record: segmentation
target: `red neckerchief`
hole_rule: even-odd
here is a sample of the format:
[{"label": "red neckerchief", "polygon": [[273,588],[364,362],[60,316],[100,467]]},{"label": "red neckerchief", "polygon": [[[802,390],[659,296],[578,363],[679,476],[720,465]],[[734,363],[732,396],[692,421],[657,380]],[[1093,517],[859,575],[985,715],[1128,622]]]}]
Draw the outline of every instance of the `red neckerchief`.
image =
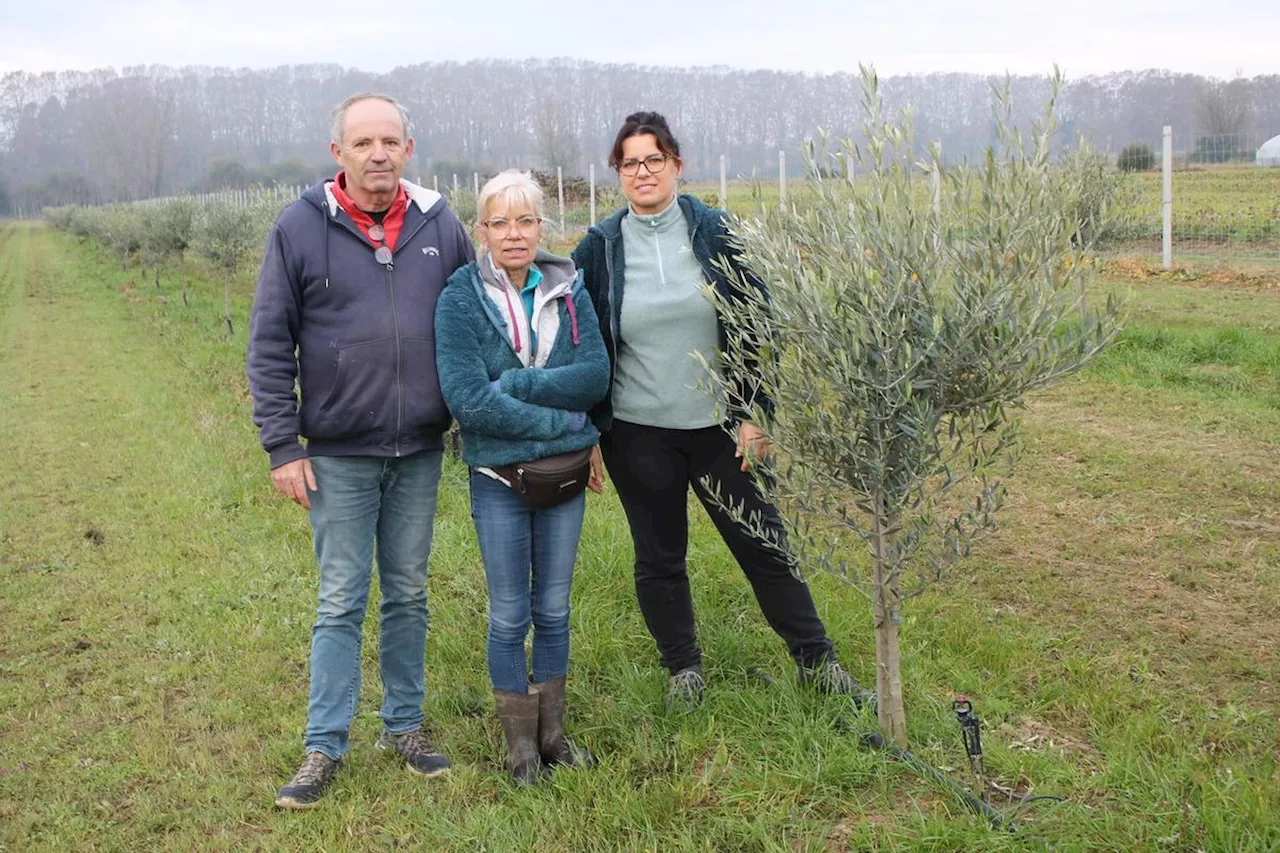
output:
[{"label": "red neckerchief", "polygon": [[332,184],[332,191],[340,206],[350,217],[366,238],[375,246],[384,244],[393,251],[404,221],[408,206],[408,197],[403,185],[398,185],[396,194],[381,223],[385,233],[385,239],[380,242],[369,239],[369,229],[375,221],[355,203],[345,191],[345,171],[338,171]]}]

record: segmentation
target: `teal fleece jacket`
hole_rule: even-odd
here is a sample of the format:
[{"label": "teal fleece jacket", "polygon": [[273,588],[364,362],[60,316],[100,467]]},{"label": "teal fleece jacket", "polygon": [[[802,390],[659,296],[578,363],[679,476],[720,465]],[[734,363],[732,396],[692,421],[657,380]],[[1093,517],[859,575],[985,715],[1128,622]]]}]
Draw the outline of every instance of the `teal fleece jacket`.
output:
[{"label": "teal fleece jacket", "polygon": [[469,263],[451,275],[438,301],[435,318],[436,360],[444,400],[460,429],[464,460],[470,465],[487,467],[507,465],[594,446],[600,435],[590,422],[578,429],[574,414],[588,411],[604,397],[610,380],[610,364],[591,299],[570,260],[539,251],[534,262],[545,277],[539,287],[564,291],[558,301],[559,331],[544,367],[523,367],[514,349],[507,319],[487,295],[477,262]]}]

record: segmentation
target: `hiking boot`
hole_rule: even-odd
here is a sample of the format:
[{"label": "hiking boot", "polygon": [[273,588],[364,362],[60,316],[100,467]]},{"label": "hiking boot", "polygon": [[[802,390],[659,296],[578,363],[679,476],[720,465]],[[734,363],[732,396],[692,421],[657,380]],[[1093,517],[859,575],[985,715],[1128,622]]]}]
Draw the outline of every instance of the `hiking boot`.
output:
[{"label": "hiking boot", "polygon": [[811,667],[802,666],[798,667],[798,679],[801,684],[809,687],[819,693],[830,695],[849,695],[857,708],[869,707],[874,709],[876,705],[875,693],[860,685],[835,659],[828,658]]},{"label": "hiking boot", "polygon": [[408,769],[412,772],[428,777],[434,777],[447,772],[452,767],[449,759],[438,751],[421,729],[395,735],[385,732],[379,737],[376,746],[381,749],[392,750],[404,758]]},{"label": "hiking boot", "polygon": [[495,689],[494,693],[496,710],[500,720],[507,747],[506,768],[517,785],[524,786],[535,784],[548,774],[542,762],[538,747],[539,697],[536,693],[519,693]]},{"label": "hiking boot", "polygon": [[668,714],[674,711],[689,711],[701,703],[705,685],[700,666],[695,665],[682,669],[670,676],[668,690],[663,706]]},{"label": "hiking boot", "polygon": [[540,683],[531,684],[530,690],[537,694],[539,702],[538,735],[538,744],[540,755],[547,766],[562,765],[572,767],[588,767],[596,765],[596,759],[589,751],[576,745],[564,735],[565,692],[566,680],[565,675]]},{"label": "hiking boot", "polygon": [[287,785],[279,789],[276,796],[275,805],[283,808],[298,809],[309,809],[315,807],[324,791],[332,780],[341,762],[317,751],[308,753],[298,771]]}]

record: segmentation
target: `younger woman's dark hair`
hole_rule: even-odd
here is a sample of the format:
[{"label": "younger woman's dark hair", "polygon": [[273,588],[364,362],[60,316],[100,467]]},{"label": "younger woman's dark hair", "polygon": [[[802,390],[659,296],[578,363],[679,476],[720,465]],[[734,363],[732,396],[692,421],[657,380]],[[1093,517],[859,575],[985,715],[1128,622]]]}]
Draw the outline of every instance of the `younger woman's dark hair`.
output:
[{"label": "younger woman's dark hair", "polygon": [[679,144],[672,133],[664,116],[659,113],[650,111],[640,111],[627,116],[617,134],[610,152],[608,162],[609,166],[617,170],[623,158],[623,142],[630,137],[647,134],[655,136],[658,149],[669,157],[680,159]]}]

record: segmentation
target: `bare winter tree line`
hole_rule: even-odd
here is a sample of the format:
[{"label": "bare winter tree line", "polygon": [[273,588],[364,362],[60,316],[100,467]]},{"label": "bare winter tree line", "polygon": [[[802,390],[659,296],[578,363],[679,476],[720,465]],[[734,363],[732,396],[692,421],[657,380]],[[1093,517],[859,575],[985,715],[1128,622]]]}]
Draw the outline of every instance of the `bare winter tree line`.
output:
[{"label": "bare winter tree line", "polygon": [[[135,199],[254,183],[305,183],[333,170],[325,155],[330,106],[356,91],[383,91],[405,102],[414,117],[418,148],[409,175],[483,172],[506,167],[563,168],[565,174],[585,175],[590,162],[602,167],[607,146],[621,117],[638,108],[664,111],[683,140],[687,178],[714,179],[723,153],[733,174],[776,175],[778,149],[794,150],[819,128],[857,137],[859,76],[603,64],[571,60],[523,61],[482,60],[465,63],[425,63],[379,75],[325,64],[257,69],[138,67],[85,72],[9,73],[0,79],[0,214],[47,205]],[[1198,136],[1245,135],[1261,139],[1280,132],[1280,74],[1225,81],[1165,71],[1141,71],[1086,77],[1068,83],[1061,96],[1062,146],[1081,136],[1113,152],[1131,141],[1158,145],[1161,125],[1172,124]],[[954,160],[977,153],[993,141],[989,76],[953,73],[883,77],[880,90],[890,110],[911,109],[919,139],[940,142],[944,158]],[[1031,118],[1050,92],[1047,74],[1012,78],[1013,117],[1019,124]]]}]

